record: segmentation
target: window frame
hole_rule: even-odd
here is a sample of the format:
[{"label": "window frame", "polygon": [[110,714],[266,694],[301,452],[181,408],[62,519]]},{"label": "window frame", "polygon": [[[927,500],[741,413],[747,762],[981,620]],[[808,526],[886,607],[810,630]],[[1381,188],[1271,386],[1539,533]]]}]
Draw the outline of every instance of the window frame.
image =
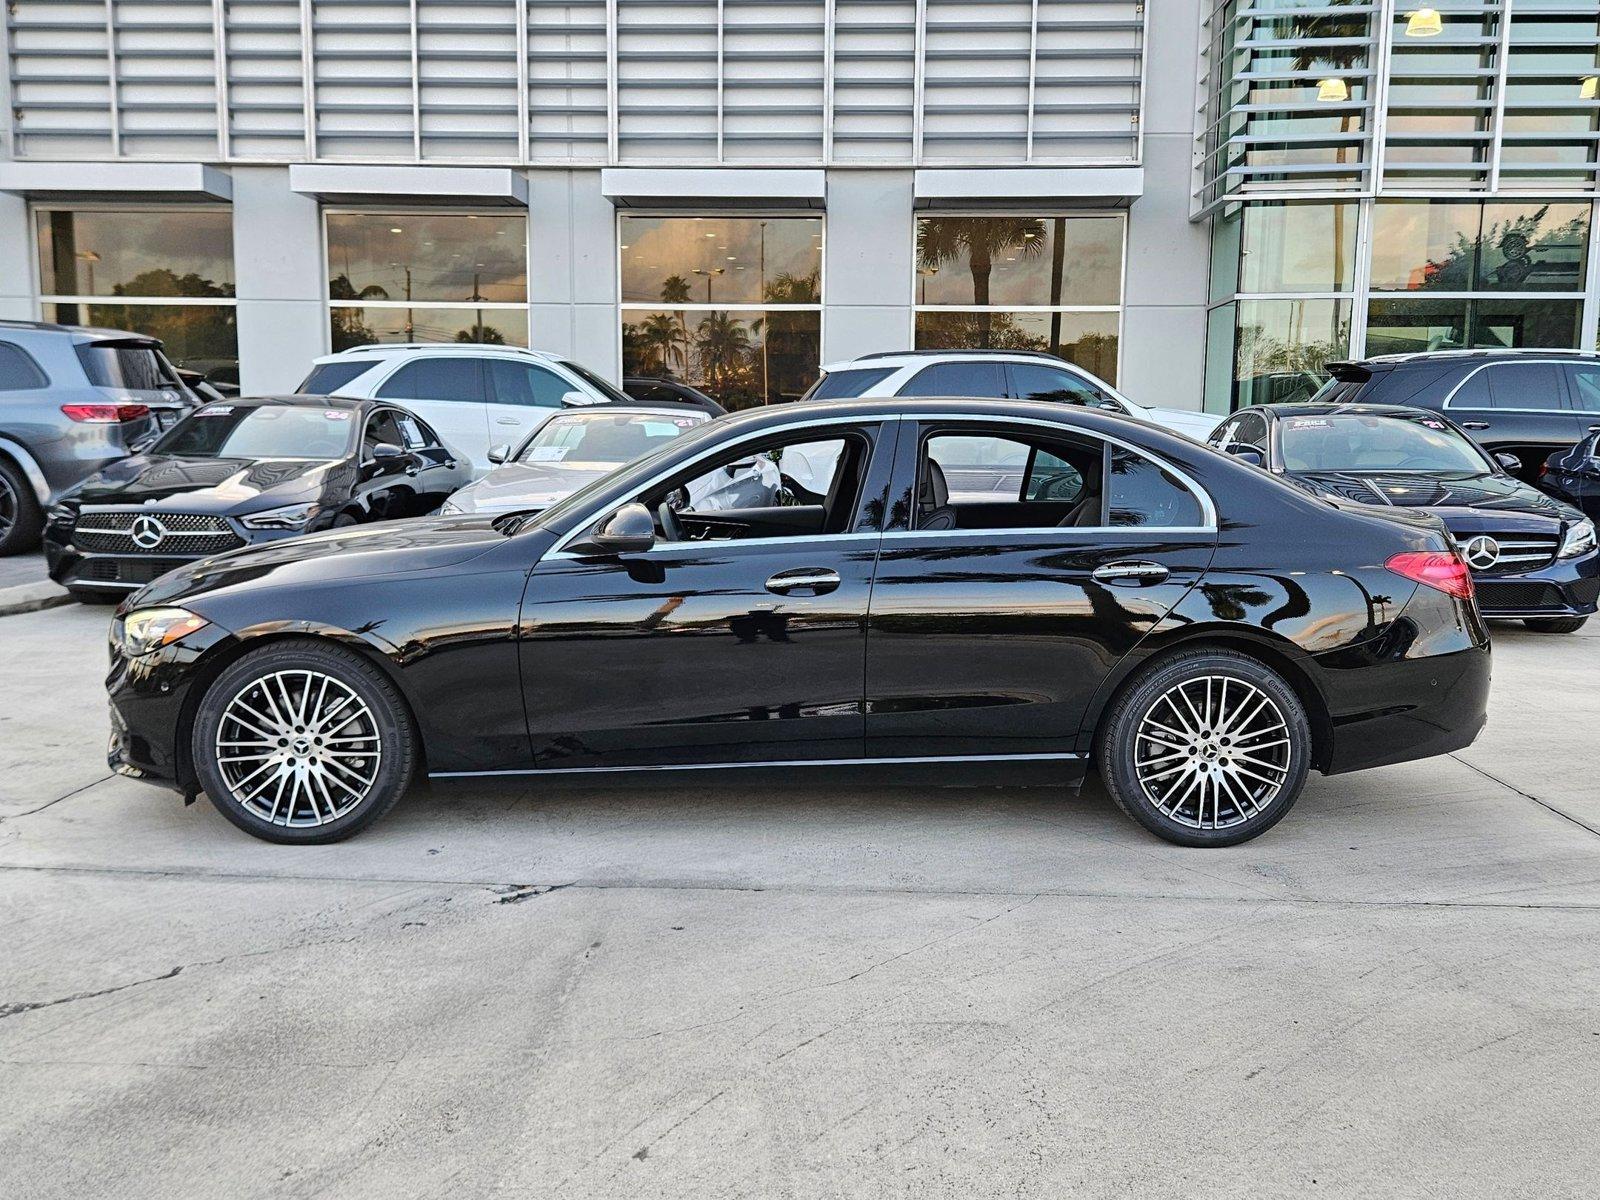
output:
[{"label": "window frame", "polygon": [[[1531,357],[1524,362],[1500,360],[1481,364],[1461,377],[1447,394],[1441,403],[1441,409],[1446,411],[1453,409],[1490,413],[1526,413],[1544,415],[1568,415],[1580,411],[1573,406],[1569,391],[1570,385],[1565,368],[1570,365],[1582,365],[1582,360],[1539,357]],[[1470,380],[1495,367],[1515,367],[1527,365],[1544,365],[1554,367],[1561,384],[1560,406],[1553,408],[1538,408],[1456,405],[1454,399]]]}]

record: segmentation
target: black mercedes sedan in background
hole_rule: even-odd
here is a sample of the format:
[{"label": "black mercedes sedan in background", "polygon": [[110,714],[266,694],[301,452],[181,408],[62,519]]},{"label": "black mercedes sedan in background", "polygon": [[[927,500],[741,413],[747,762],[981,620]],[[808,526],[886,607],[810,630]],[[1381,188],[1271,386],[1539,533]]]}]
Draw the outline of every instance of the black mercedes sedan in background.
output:
[{"label": "black mercedes sedan in background", "polygon": [[[1094,765],[1117,804],[1152,833],[1187,846],[1226,846],[1259,835],[1289,812],[1310,770],[1343,772],[1447,752],[1471,743],[1485,720],[1490,648],[1466,567],[1437,518],[1401,510],[1343,509],[1162,428],[1096,410],[1035,402],[888,398],[767,407],[703,424],[537,514],[447,516],[326,532],[194,562],[125,599],[112,626],[110,762],[118,772],[206,795],[231,822],[265,840],[306,844],[347,838],[394,806],[414,776],[543,778],[767,767],[789,780],[814,768],[880,768],[897,773],[1023,772],[1075,786]],[[760,456],[792,483],[762,507],[695,508],[702,481]],[[949,484],[986,471],[1000,483],[981,495]]]},{"label": "black mercedes sedan in background", "polygon": [[1287,479],[1315,495],[1338,501],[1433,512],[1448,526],[1474,576],[1478,606],[1486,617],[1520,619],[1537,632],[1574,633],[1595,612],[1600,594],[1600,562],[1594,522],[1578,510],[1517,479],[1506,469],[1517,461],[1508,454],[1504,463],[1492,458],[1448,418],[1428,410],[1386,405],[1310,403],[1254,406],[1238,412],[1213,432],[1210,443]]},{"label": "black mercedes sedan in background", "polygon": [[429,514],[471,478],[470,465],[412,413],[389,403],[321,397],[291,396],[232,400],[199,408],[141,453],[112,463],[65,493],[47,515],[44,543],[50,577],[80,599],[116,598],[186,562],[248,545],[358,523]]},{"label": "black mercedes sedan in background", "polygon": [[1600,433],[1593,433],[1572,447],[1551,454],[1541,468],[1539,483],[1541,489],[1580,510],[1593,521],[1600,522]]}]

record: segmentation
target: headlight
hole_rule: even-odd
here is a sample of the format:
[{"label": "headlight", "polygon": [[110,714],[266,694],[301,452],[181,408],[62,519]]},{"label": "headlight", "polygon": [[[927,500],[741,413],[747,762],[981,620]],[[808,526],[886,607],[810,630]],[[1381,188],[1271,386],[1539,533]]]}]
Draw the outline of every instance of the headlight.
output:
[{"label": "headlight", "polygon": [[1570,558],[1579,556],[1595,549],[1597,544],[1596,527],[1592,519],[1586,518],[1567,529],[1558,554],[1558,558]]},{"label": "headlight", "polygon": [[240,518],[242,524],[248,528],[262,530],[297,530],[305,528],[322,510],[318,503],[303,503],[269,510]]},{"label": "headlight", "polygon": [[458,502],[456,496],[451,496],[444,501],[439,510],[440,514],[458,514],[470,511],[463,504]]},{"label": "headlight", "polygon": [[175,607],[159,607],[133,611],[120,618],[120,645],[125,654],[135,657],[153,652],[205,627],[209,623],[206,619],[184,609]]}]

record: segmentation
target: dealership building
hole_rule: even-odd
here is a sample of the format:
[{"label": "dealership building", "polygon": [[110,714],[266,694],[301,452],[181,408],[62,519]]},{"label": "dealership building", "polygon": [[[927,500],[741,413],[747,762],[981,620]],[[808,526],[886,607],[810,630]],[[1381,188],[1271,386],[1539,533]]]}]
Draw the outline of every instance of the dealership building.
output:
[{"label": "dealership building", "polygon": [[0,317],[70,321],[155,333],[178,360],[255,393],[294,388],[316,355],[367,341],[494,341],[561,351],[609,376],[676,374],[737,406],[796,398],[826,362],[882,350],[983,345],[1058,351],[1145,403],[1213,408],[1307,395],[1329,357],[1460,346],[1596,347],[1600,294],[1595,197],[1600,129],[1600,14],[1594,0],[1442,0],[1418,9],[1382,0],[109,0],[9,0],[0,106]]}]

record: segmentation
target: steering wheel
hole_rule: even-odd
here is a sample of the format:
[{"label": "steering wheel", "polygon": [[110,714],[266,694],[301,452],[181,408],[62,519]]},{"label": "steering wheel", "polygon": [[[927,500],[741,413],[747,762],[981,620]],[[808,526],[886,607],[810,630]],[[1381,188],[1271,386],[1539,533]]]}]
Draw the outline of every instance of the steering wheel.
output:
[{"label": "steering wheel", "polygon": [[683,528],[671,503],[670,495],[657,506],[657,517],[667,541],[677,542],[685,540]]}]

